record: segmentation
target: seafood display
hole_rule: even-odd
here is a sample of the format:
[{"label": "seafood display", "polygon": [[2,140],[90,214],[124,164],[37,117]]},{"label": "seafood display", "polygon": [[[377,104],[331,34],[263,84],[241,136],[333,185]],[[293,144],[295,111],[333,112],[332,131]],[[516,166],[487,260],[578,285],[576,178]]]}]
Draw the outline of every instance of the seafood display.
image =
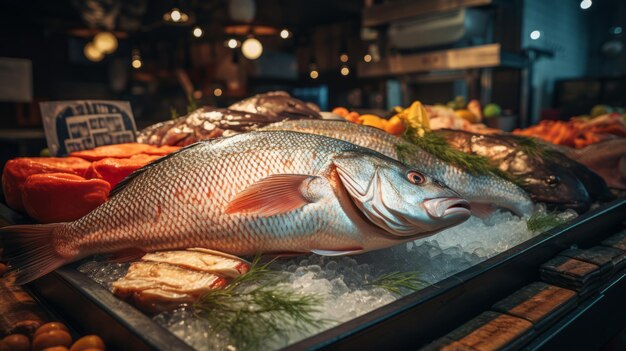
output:
[{"label": "seafood display", "polygon": [[611,198],[610,193],[606,184],[602,178],[582,165],[560,153],[543,147],[532,140],[506,134],[485,135],[453,130],[439,130],[434,133],[442,136],[454,147],[467,153],[477,154],[488,158],[499,164],[500,169],[519,178],[522,186],[535,202],[543,202],[559,209],[573,209],[580,213],[585,212],[589,207],[592,200]]},{"label": "seafood display", "polygon": [[596,117],[590,120],[580,119],[572,119],[568,121],[561,121],[543,120],[536,125],[522,130],[514,130],[513,134],[537,137],[554,144],[578,148],[582,148],[589,145],[605,140],[613,139],[619,137],[626,137],[626,122],[621,114],[615,113]]},{"label": "seafood display", "polygon": [[400,150],[402,154],[402,160],[407,164],[427,174],[432,175],[457,192],[472,203],[472,211],[476,212],[479,208],[488,209],[492,203],[495,207],[507,209],[521,216],[529,216],[533,209],[533,203],[525,192],[516,185],[504,179],[492,174],[472,174],[454,165],[445,162],[417,146],[401,138],[389,134],[378,129],[347,122],[337,121],[298,120],[276,123],[262,129],[267,130],[288,130],[322,135],[346,141],[365,147],[370,148],[395,159],[401,159]]},{"label": "seafood display", "polygon": [[[493,132],[479,124],[484,112],[476,100],[457,108],[426,106],[417,101],[388,118],[335,107],[339,120],[324,120],[317,108],[280,92],[257,95],[223,109],[205,107],[177,119],[146,128],[139,134],[139,143],[119,144],[76,152],[65,158],[26,158],[9,161],[2,177],[8,204],[41,224],[0,227],[1,258],[16,284],[27,283],[71,262],[82,261],[58,272],[77,269],[198,350],[222,349],[235,345],[238,349],[279,348],[354,318],[492,257],[588,210],[594,201],[606,201],[612,196],[602,176],[616,189],[624,185],[624,176],[611,170],[625,168],[623,138],[577,150],[522,136]],[[461,129],[474,130],[484,134],[437,128],[451,124]],[[330,315],[332,323],[320,323]]]},{"label": "seafood display", "polygon": [[288,119],[321,119],[321,115],[309,105],[297,99],[292,98],[286,92],[269,92],[271,93],[260,94],[231,105],[228,109],[217,108],[205,106],[185,116],[172,120],[155,124],[140,131],[137,137],[137,142],[156,145],[185,146],[201,140],[205,140],[250,131],[268,124]]},{"label": "seafood display", "polygon": [[[4,255],[20,283],[31,281],[69,262],[98,253],[116,253],[121,257],[136,257],[142,252],[191,247],[202,247],[239,255],[262,253],[287,254],[312,252],[322,255],[356,254],[392,246],[427,236],[467,220],[470,215],[468,202],[434,178],[374,151],[335,139],[316,135],[291,132],[253,132],[230,137],[198,143],[162,158],[135,172],[112,190],[108,201],[77,221],[66,223],[3,227],[1,231],[5,250]],[[147,228],[150,234],[147,238],[144,234]]]}]

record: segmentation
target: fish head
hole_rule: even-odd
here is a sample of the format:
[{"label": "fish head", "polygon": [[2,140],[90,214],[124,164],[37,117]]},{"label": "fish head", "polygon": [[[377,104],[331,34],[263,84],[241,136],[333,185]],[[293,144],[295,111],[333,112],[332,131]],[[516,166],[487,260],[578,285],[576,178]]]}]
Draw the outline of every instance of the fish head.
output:
[{"label": "fish head", "polygon": [[469,218],[470,214],[470,204],[458,194],[439,181],[420,170],[408,167],[396,161],[381,155],[361,155],[339,158],[334,161],[338,175],[354,203],[365,217],[372,223],[397,237],[409,237],[419,235],[431,234],[442,229],[458,224]]},{"label": "fish head", "polygon": [[303,118],[313,118],[317,119],[321,117],[318,109],[314,109],[311,105],[290,96],[287,92],[281,91],[275,91],[254,96],[231,105],[229,109],[250,112],[268,116],[273,122],[282,120],[286,118],[292,118],[296,119]]},{"label": "fish head", "polygon": [[553,164],[543,164],[532,168],[533,172],[527,174],[524,180],[524,189],[530,194],[533,201],[545,203],[550,207],[560,210],[571,209],[581,213],[586,211],[590,205],[590,197],[583,183],[570,171],[560,166]]}]

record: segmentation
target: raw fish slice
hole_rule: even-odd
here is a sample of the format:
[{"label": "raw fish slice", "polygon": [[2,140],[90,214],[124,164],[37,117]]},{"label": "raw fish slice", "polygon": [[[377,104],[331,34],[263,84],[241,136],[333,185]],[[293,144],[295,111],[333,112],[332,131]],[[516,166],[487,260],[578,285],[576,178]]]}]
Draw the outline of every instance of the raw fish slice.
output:
[{"label": "raw fish slice", "polygon": [[139,261],[132,264],[124,277],[112,284],[114,294],[135,303],[144,310],[154,310],[188,302],[193,302],[209,291],[220,288],[226,285],[226,280],[215,274],[182,268],[167,263]]},{"label": "raw fish slice", "polygon": [[145,261],[166,263],[183,268],[214,274],[230,278],[234,278],[248,271],[249,265],[241,260],[201,251],[194,251],[177,250],[173,251],[163,251],[146,254],[141,260]]}]

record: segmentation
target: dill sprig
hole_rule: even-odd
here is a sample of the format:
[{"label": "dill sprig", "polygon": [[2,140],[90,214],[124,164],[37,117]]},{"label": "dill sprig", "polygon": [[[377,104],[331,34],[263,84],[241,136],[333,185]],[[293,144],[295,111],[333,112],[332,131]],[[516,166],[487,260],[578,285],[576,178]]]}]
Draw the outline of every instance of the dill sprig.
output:
[{"label": "dill sprig", "polygon": [[223,289],[214,290],[203,296],[195,305],[196,310],[203,312],[202,316],[208,319],[210,325],[218,331],[225,331],[239,350],[259,349],[269,339],[275,336],[283,336],[292,330],[309,330],[325,325],[328,321],[313,316],[318,310],[321,300],[318,296],[310,294],[301,294],[279,285],[280,281],[280,272],[270,270],[269,267],[273,261],[261,264],[259,255],[253,261],[248,272],[235,278],[228,286]]},{"label": "dill sprig", "polygon": [[[432,132],[427,132],[421,137],[417,134],[415,130],[409,127],[403,136],[408,142],[417,146],[445,162],[459,167],[472,174],[477,175],[491,174],[514,182],[513,177],[501,170],[490,160],[483,156],[465,153],[452,147],[444,137]],[[405,162],[403,159],[408,159],[411,149],[406,145],[399,144],[396,148],[400,161]]]},{"label": "dill sprig", "polygon": [[393,272],[382,275],[366,285],[378,287],[399,295],[402,294],[403,290],[407,290],[413,292],[420,290],[427,286],[429,284],[418,278],[420,273],[417,271],[410,271],[408,272]]},{"label": "dill sprig", "polygon": [[527,222],[527,229],[534,232],[539,231],[546,231],[563,224],[569,220],[559,217],[557,211],[544,213],[536,212],[531,215]]},{"label": "dill sprig", "polygon": [[528,157],[533,158],[540,158],[546,160],[550,160],[558,162],[564,155],[560,152],[551,148],[547,143],[542,140],[537,138],[524,136],[520,135],[511,135],[517,143],[516,151],[525,153]]}]

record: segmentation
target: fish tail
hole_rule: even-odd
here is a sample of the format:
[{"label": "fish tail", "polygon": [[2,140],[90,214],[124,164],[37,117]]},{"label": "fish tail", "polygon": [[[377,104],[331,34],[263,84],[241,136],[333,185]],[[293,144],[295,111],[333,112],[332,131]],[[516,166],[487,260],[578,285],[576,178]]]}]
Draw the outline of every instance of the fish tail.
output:
[{"label": "fish tail", "polygon": [[21,285],[36,279],[52,271],[66,263],[68,260],[60,255],[54,246],[54,234],[64,227],[66,223],[51,223],[52,224],[17,225],[0,228],[0,239],[3,249],[2,260],[7,262],[10,269],[6,274],[15,276],[15,284]]}]

